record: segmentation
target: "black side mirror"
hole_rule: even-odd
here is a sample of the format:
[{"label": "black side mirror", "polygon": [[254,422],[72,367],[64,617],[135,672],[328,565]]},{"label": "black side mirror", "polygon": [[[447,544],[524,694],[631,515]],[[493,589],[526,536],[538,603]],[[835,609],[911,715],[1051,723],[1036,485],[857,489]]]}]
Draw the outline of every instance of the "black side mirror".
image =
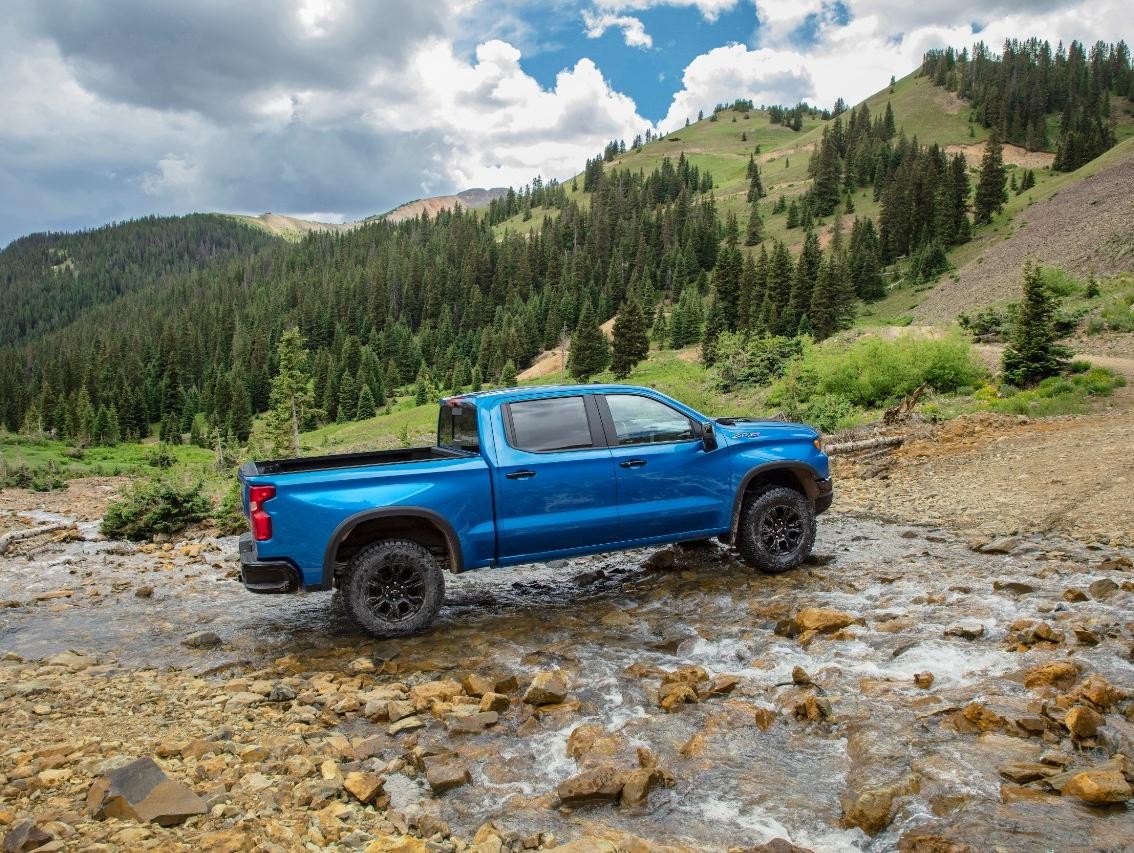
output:
[{"label": "black side mirror", "polygon": [[709,451],[715,450],[718,446],[712,422],[705,422],[701,424],[701,431],[704,450]]}]

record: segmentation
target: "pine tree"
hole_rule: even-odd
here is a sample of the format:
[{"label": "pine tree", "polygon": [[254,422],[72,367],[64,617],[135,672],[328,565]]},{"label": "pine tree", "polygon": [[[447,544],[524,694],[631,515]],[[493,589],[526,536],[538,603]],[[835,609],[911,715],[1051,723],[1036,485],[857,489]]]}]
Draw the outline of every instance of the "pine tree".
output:
[{"label": "pine tree", "polygon": [[299,428],[305,416],[305,411],[312,401],[312,382],[309,371],[309,356],[305,342],[298,329],[293,327],[282,334],[277,349],[277,372],[271,383],[270,398],[270,408],[267,420],[267,436],[273,452],[278,455],[290,454],[296,456],[300,454]]},{"label": "pine tree", "polygon": [[703,365],[710,367],[717,362],[717,344],[720,334],[728,329],[722,301],[714,288],[710,291],[708,308],[702,342],[701,359]]},{"label": "pine tree", "polygon": [[357,413],[357,404],[360,392],[358,382],[349,370],[345,368],[339,383],[338,421],[343,422],[355,421]]},{"label": "pine tree", "polygon": [[798,227],[800,223],[799,214],[800,214],[798,202],[794,199],[788,205],[787,209],[786,228],[791,229]]},{"label": "pine tree", "polygon": [[650,332],[650,336],[652,340],[660,349],[665,347],[670,337],[670,329],[664,309],[664,303],[659,303],[656,310],[655,317]]},{"label": "pine tree", "polygon": [[356,419],[360,421],[369,419],[376,416],[376,402],[368,384],[363,384],[360,391],[356,409]]},{"label": "pine tree", "polygon": [[974,222],[978,225],[985,224],[991,221],[992,217],[1001,211],[1008,198],[1006,188],[1006,172],[1003,161],[1003,150],[997,133],[994,129],[989,137],[986,149],[982,159],[979,179],[974,201]]},{"label": "pine tree", "polygon": [[567,365],[568,372],[580,382],[588,382],[593,375],[605,369],[610,361],[610,352],[608,344],[598,324],[590,301],[586,300],[580,313],[578,323],[571,337],[570,353]]},{"label": "pine tree", "polygon": [[635,294],[631,293],[628,299],[620,308],[613,327],[613,333],[611,366],[616,379],[624,379],[638,363],[647,357],[649,349],[646,317]]},{"label": "pine tree", "polygon": [[1029,266],[1024,271],[1024,299],[1018,311],[1010,345],[1002,354],[1002,373],[1007,381],[1020,388],[1032,386],[1047,377],[1056,375],[1066,368],[1070,351],[1059,343],[1054,327],[1055,304],[1044,283],[1040,268]]},{"label": "pine tree", "polygon": [[758,204],[754,201],[750,207],[750,213],[746,229],[745,242],[745,246],[753,246],[758,245],[763,242],[764,236],[764,223],[758,208]]},{"label": "pine tree", "polygon": [[518,383],[518,378],[515,364],[512,359],[507,359],[503,366],[500,379],[500,386],[506,388],[515,387]]},{"label": "pine tree", "polygon": [[429,388],[428,383],[424,369],[419,372],[416,384],[414,401],[416,406],[421,406],[426,405],[429,401]]}]

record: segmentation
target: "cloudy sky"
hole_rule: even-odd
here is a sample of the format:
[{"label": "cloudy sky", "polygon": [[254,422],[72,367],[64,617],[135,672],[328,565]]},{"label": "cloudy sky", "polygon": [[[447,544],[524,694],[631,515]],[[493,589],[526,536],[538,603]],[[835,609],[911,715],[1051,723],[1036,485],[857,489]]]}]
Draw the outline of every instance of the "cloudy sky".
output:
[{"label": "cloudy sky", "polygon": [[857,101],[917,66],[926,48],[983,40],[997,46],[1006,35],[1113,40],[1134,37],[1134,2],[1117,0],[610,0],[186,0],[175,4],[143,0],[5,0],[0,27],[0,246],[26,232],[84,227],[145,214],[197,211],[277,212],[328,220],[354,219],[388,209],[405,200],[477,186],[520,184],[535,176],[567,178],[609,138],[631,138],[648,127],[669,130],[717,102],[745,96],[762,103]]}]

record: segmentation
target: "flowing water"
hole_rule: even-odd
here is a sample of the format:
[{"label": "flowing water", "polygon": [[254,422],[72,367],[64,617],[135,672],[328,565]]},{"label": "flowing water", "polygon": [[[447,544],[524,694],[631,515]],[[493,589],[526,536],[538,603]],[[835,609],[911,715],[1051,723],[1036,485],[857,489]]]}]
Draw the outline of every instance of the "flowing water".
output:
[{"label": "flowing water", "polygon": [[[676,565],[663,571],[644,567],[645,551],[462,575],[449,580],[447,603],[434,629],[420,636],[380,644],[355,632],[331,594],[253,597],[235,581],[235,539],[207,540],[199,553],[149,552],[98,539],[95,525],[80,526],[82,538],[30,555],[0,559],[0,599],[22,605],[0,610],[0,647],[33,659],[69,648],[91,650],[128,668],[178,667],[221,673],[227,665],[263,666],[284,655],[297,655],[313,669],[337,670],[361,654],[394,661],[397,679],[410,683],[472,672],[525,677],[538,670],[563,669],[579,706],[533,717],[514,709],[483,734],[452,736],[433,725],[418,735],[419,746],[459,751],[474,781],[435,800],[419,779],[395,775],[386,785],[395,807],[433,811],[464,835],[488,819],[511,832],[552,831],[566,839],[600,827],[695,849],[721,849],[780,837],[823,851],[896,849],[904,832],[931,827],[971,844],[1002,850],[1134,849],[1134,813],[1122,806],[1101,810],[1053,796],[1011,797],[1003,794],[997,768],[1059,746],[997,732],[961,732],[949,720],[972,701],[1035,714],[1039,697],[1022,686],[1022,672],[1038,663],[1068,657],[1126,689],[1134,688],[1130,611],[1133,572],[1101,568],[1103,553],[1063,540],[1025,540],[1009,555],[980,555],[946,531],[897,527],[833,514],[822,519],[815,556],[807,566],[779,577],[757,575],[720,547],[678,549]],[[568,735],[583,722],[605,728],[604,760],[633,764],[635,747],[648,747],[675,777],[674,786],[654,789],[645,808],[556,808],[555,786],[581,769],[567,751]],[[740,678],[733,692],[665,713],[657,705],[658,671],[693,665]],[[891,819],[875,836],[843,823],[843,797],[849,787],[892,782],[902,786]],[[820,636],[806,645],[783,634],[783,621],[807,606],[846,611],[861,621],[833,638]],[[1011,623],[1026,617],[1063,628],[1068,639],[1061,645],[1015,652],[1006,641]],[[1134,756],[1134,724],[1112,713],[1094,755],[1100,761],[1119,750]],[[1107,596],[1069,604],[1063,591],[1108,578],[1121,585]],[[220,650],[187,650],[180,641],[188,632],[208,628],[225,640]],[[829,719],[799,719],[793,711],[811,695],[829,701]],[[1088,627],[1102,639],[1096,646],[1077,644],[1071,626]],[[793,684],[793,668],[803,667],[816,687]],[[912,676],[927,671],[934,674],[932,688],[916,687]],[[349,723],[348,734],[364,733],[372,725],[360,717]],[[134,595],[140,585],[154,588],[149,599]],[[993,589],[1006,580],[1028,587]],[[35,523],[58,519],[41,513]]]}]

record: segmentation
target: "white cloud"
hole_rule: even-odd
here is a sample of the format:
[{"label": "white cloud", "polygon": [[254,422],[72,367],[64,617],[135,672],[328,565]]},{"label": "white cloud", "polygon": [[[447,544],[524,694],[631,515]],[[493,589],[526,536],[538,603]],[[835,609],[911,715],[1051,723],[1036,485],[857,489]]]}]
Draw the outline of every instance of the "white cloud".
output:
[{"label": "white cloud", "polygon": [[692,7],[697,9],[706,20],[715,21],[722,12],[730,11],[738,5],[739,0],[595,0],[596,7],[610,12],[641,11],[661,6],[680,7]]},{"label": "white cloud", "polygon": [[609,28],[618,28],[622,30],[625,44],[631,47],[650,48],[653,44],[652,39],[646,31],[641,20],[632,16],[621,16],[610,14],[595,14],[584,10],[583,17],[587,38],[600,38]]}]

